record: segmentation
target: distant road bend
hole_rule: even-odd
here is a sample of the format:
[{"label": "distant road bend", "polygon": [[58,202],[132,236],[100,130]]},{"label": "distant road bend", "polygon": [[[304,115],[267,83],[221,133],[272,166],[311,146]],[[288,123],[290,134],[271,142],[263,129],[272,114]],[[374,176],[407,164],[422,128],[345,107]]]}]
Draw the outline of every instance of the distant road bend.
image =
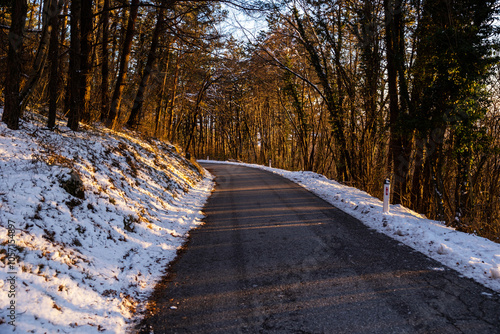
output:
[{"label": "distant road bend", "polygon": [[366,227],[360,222],[286,179],[261,170],[225,164],[205,164],[216,177],[217,185],[205,208],[206,224],[192,233],[188,245],[170,269],[169,274],[157,287],[152,300],[150,313],[141,324],[141,333],[379,333],[454,333],[489,334],[500,333],[500,300],[499,295],[388,237]]}]

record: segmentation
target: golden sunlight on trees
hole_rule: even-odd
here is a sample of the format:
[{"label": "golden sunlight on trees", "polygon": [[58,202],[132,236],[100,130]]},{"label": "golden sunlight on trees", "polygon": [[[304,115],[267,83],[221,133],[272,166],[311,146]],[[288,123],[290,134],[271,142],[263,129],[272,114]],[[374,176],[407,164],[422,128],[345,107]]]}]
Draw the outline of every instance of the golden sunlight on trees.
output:
[{"label": "golden sunlight on trees", "polygon": [[[462,230],[500,241],[500,141],[498,59],[495,52],[498,42],[494,22],[498,6],[494,1],[474,0],[404,1],[400,0],[268,1],[92,0],[2,1],[0,16],[0,74],[4,88],[0,99],[4,109],[2,120],[12,129],[19,128],[25,107],[49,115],[47,127],[56,131],[56,119],[63,119],[71,130],[82,131],[82,124],[100,123],[114,130],[126,126],[143,134],[175,143],[196,158],[236,159],[263,164],[272,159],[273,166],[294,170],[311,170],[380,196],[383,178],[390,178],[394,189],[393,203],[400,203],[432,218],[443,220]],[[248,41],[225,35],[220,25],[227,17],[226,6],[265,16],[267,29]]]}]

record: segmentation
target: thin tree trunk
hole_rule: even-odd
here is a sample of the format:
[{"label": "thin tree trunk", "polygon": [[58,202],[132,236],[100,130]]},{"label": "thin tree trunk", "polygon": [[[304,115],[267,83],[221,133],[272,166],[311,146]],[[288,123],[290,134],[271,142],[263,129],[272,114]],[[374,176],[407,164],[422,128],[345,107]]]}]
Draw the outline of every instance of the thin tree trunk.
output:
[{"label": "thin tree trunk", "polygon": [[132,0],[125,38],[120,61],[119,71],[111,103],[111,106],[109,116],[106,122],[106,127],[113,129],[116,127],[119,117],[119,113],[123,90],[125,85],[125,81],[127,70],[135,29],[135,25],[138,13],[139,0]]},{"label": "thin tree trunk", "polygon": [[[166,86],[168,73],[170,65],[170,42],[168,42],[166,49],[167,56],[165,69],[162,86],[160,93],[160,96],[157,108],[156,120],[155,125],[155,137],[160,139],[164,137],[165,133],[164,128],[165,130],[164,121],[165,117],[164,114],[165,114],[163,106],[164,104],[164,100],[166,92]],[[165,106],[165,110],[166,108],[168,106]]]},{"label": "thin tree trunk", "polygon": [[109,89],[109,57],[108,52],[109,30],[109,0],[104,0],[103,8],[102,21],[102,47],[101,62],[102,60],[101,73],[102,78],[101,85],[101,113],[100,117],[101,121],[105,121],[108,117],[109,111],[109,102],[110,98]]},{"label": "thin tree trunk", "polygon": [[[70,76],[70,68],[67,69],[64,67],[70,57],[69,54],[63,53],[62,52],[59,70],[60,73],[67,71],[67,74],[64,78],[64,84],[65,89],[64,100],[63,115],[69,115],[71,97]],[[69,0],[63,0],[64,2],[63,17],[60,23],[61,23],[60,45],[66,47],[67,33],[69,6]]]},{"label": "thin tree trunk", "polygon": [[427,180],[423,177],[425,172],[424,168],[425,156],[425,144],[423,140],[418,138],[414,138],[414,168],[411,185],[412,188],[411,193],[411,208],[418,212],[422,212],[422,204],[424,196],[424,181]]},{"label": "thin tree trunk", "polygon": [[[341,102],[341,96],[335,95],[332,85],[330,84],[328,75],[323,65],[326,61],[320,57],[319,53],[309,39],[307,35],[302,21],[296,9],[293,14],[297,25],[297,29],[302,39],[304,46],[309,54],[311,63],[319,79],[320,84],[323,89],[323,95],[330,115],[331,131],[336,141],[337,146],[340,152],[339,158],[336,162],[337,172],[337,178],[341,181],[345,181],[349,179],[349,175],[352,164],[352,158],[347,146],[347,139],[344,130],[344,111]],[[337,64],[339,72],[343,69]],[[337,51],[337,57],[340,56],[339,51]],[[338,73],[340,79],[341,73]],[[341,83],[338,88],[341,89]]]},{"label": "thin tree trunk", "polygon": [[158,45],[160,33],[162,29],[164,21],[163,10],[162,8],[158,8],[158,12],[156,25],[152,37],[152,41],[145,68],[143,72],[139,86],[130,115],[126,124],[130,128],[136,127],[140,123],[141,113],[144,101],[144,96],[146,89],[154,64],[156,60],[156,52]]},{"label": "thin tree trunk", "polygon": [[59,66],[58,62],[59,44],[59,13],[61,12],[63,1],[61,0],[57,3],[55,0],[51,5],[57,7],[49,10],[56,11],[56,14],[51,16],[49,24],[51,27],[51,32],[49,49],[50,69],[49,98],[49,108],[48,121],[47,125],[49,129],[55,129],[55,124],[57,112],[57,102],[59,91]]},{"label": "thin tree trunk", "polygon": [[191,144],[193,142],[196,126],[196,122],[200,112],[200,105],[203,98],[204,94],[209,87],[218,79],[212,79],[209,74],[204,80],[200,89],[198,93],[194,110],[188,130],[188,140],[185,149],[186,154],[190,154]]},{"label": "thin tree trunk", "polygon": [[74,131],[78,131],[79,127],[79,123],[81,116],[81,97],[80,93],[81,77],[81,62],[80,51],[81,45],[80,30],[81,8],[81,0],[71,0],[71,22],[70,58],[69,70],[70,74],[70,107],[67,126]]},{"label": "thin tree trunk", "polygon": [[[160,124],[162,118],[163,102],[165,91],[166,81],[167,77],[167,73],[164,74],[163,82],[160,94],[160,98],[158,103],[155,124],[155,130],[154,135],[156,138],[160,138],[162,134],[158,132],[161,130]],[[168,66],[167,64],[167,68],[168,70]]]},{"label": "thin tree trunk", "polygon": [[166,128],[166,132],[168,140],[173,141],[175,132],[173,128],[173,114],[178,87],[179,75],[180,63],[179,54],[176,60],[176,66],[175,70],[173,88],[171,98],[168,103],[166,108],[167,114]]},{"label": "thin tree trunk", "polygon": [[81,49],[80,47],[81,55],[80,95],[81,105],[81,118],[83,122],[88,123],[91,121],[90,108],[89,109],[91,89],[91,66],[92,44],[92,31],[93,27],[92,20],[92,10],[93,0],[83,0],[81,7]]},{"label": "thin tree trunk", "polygon": [[24,110],[29,98],[34,90],[40,79],[45,68],[45,63],[47,58],[50,40],[50,34],[49,23],[52,17],[58,14],[56,0],[45,0],[44,3],[42,13],[42,31],[39,46],[35,58],[32,72],[29,76],[29,78],[22,90],[20,96],[21,110]]},{"label": "thin tree trunk", "polygon": [[26,0],[17,0],[12,2],[12,13],[11,26],[8,37],[9,41],[9,46],[7,60],[7,75],[4,95],[5,97],[5,102],[4,111],[2,117],[2,121],[11,129],[17,130],[19,127],[19,120],[21,116],[20,96],[19,92],[21,76],[21,65],[20,56],[23,40],[23,30],[24,30],[28,7]]}]

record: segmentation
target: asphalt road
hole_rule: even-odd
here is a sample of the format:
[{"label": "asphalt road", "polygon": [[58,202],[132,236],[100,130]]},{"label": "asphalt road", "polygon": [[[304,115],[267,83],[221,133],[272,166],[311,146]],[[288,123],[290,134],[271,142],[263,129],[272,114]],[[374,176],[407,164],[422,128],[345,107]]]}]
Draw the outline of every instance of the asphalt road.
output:
[{"label": "asphalt road", "polygon": [[190,240],[162,282],[156,287],[147,316],[140,326],[140,333],[396,333],[489,333],[500,333],[500,296],[437,262],[365,226],[360,222],[286,179],[261,170],[231,165],[207,164],[207,168],[216,176],[217,186],[205,208],[206,224],[191,233]]}]

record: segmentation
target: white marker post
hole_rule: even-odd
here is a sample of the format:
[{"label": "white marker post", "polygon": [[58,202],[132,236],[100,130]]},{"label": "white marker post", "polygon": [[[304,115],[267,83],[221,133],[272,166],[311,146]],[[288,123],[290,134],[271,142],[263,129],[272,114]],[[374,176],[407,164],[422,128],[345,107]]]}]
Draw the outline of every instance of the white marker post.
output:
[{"label": "white marker post", "polygon": [[388,179],[387,178],[384,182],[384,186],[383,205],[383,211],[384,213],[388,213],[389,211],[390,191],[390,180]]},{"label": "white marker post", "polygon": [[271,165],[271,159],[269,159],[269,168],[273,167]]}]

